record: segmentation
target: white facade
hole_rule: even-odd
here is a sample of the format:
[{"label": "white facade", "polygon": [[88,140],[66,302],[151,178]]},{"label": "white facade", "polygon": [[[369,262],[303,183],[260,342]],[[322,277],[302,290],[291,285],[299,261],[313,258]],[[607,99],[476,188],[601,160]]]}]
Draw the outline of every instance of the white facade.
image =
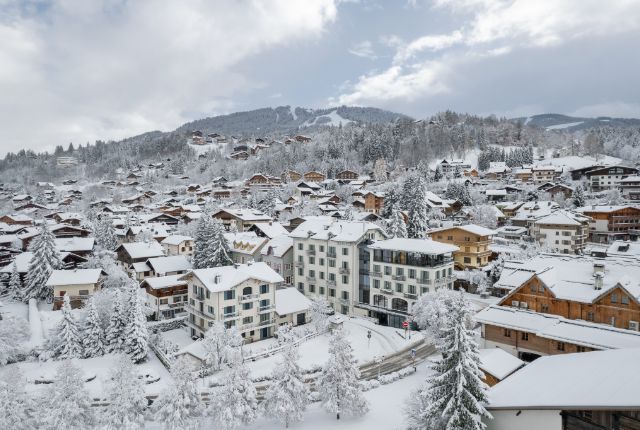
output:
[{"label": "white facade", "polygon": [[490,412],[493,416],[493,420],[483,420],[487,425],[487,430],[512,430],[516,429],[521,430],[562,430],[562,418],[560,410],[491,410]]}]

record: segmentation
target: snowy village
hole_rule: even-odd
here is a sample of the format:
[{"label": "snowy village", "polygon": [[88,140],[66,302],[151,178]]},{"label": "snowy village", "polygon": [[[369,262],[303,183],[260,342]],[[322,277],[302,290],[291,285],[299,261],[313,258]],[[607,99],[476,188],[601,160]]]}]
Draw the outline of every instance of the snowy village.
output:
[{"label": "snowy village", "polygon": [[[619,38],[640,40],[640,6],[624,1],[605,11],[593,1],[408,1],[404,6],[377,1],[239,2],[170,2],[156,7],[143,2],[22,2],[0,2],[0,150],[0,429],[253,430],[296,429],[396,430],[640,430],[640,207],[640,94],[626,75],[633,50]],[[597,56],[616,66],[603,71]],[[532,69],[522,56],[540,62]]]}]

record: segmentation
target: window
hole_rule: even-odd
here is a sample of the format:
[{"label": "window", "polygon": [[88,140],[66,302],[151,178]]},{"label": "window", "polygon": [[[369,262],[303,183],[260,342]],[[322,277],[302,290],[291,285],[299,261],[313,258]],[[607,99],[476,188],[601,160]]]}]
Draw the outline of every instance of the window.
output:
[{"label": "window", "polygon": [[235,299],[235,290],[226,290],[228,291],[224,291],[224,300],[231,300]]},{"label": "window", "polygon": [[328,265],[330,268],[334,268],[336,267],[336,263],[335,259],[329,259],[328,261]]},{"label": "window", "polygon": [[504,329],[504,337],[511,337],[511,330],[507,329]]},{"label": "window", "polygon": [[260,294],[268,294],[269,292],[269,285],[267,284],[262,284],[264,285],[260,285]]},{"label": "window", "polygon": [[315,271],[313,270],[309,270],[309,277],[311,278],[315,278]]},{"label": "window", "polygon": [[612,293],[610,297],[611,304],[612,303],[617,303],[618,301],[618,294],[616,293]]},{"label": "window", "polygon": [[349,293],[346,291],[342,291],[341,296],[342,299],[345,300],[349,300]]},{"label": "window", "polygon": [[304,272],[303,268],[298,268],[298,275],[300,276],[304,276]]},{"label": "window", "polygon": [[310,256],[309,259],[309,264],[315,264],[315,257]]},{"label": "window", "polygon": [[211,314],[209,315],[214,315],[215,311],[214,313],[214,308],[211,306],[207,306],[207,313]]},{"label": "window", "polygon": [[[447,235],[447,240],[449,241],[453,241],[453,236],[449,235],[448,237]],[[441,236],[438,237],[441,239]]]},{"label": "window", "polygon": [[336,290],[331,288],[329,290],[329,296],[331,297],[335,297],[336,295]]},{"label": "window", "polygon": [[471,262],[471,258],[469,257],[464,257],[464,263],[466,264],[470,264]]},{"label": "window", "polygon": [[415,295],[416,293],[416,286],[414,285],[408,285],[408,293],[411,294]]},{"label": "window", "polygon": [[549,309],[548,304],[542,304],[541,307],[541,312],[544,313],[548,313],[549,311]]},{"label": "window", "polygon": [[235,312],[235,306],[231,305],[233,306],[228,306],[224,307],[224,314],[227,315],[234,314]]},{"label": "window", "polygon": [[629,303],[629,297],[623,294],[622,294],[620,298],[620,300],[621,304],[626,305],[630,304]]},{"label": "window", "polygon": [[587,315],[587,320],[590,321],[594,321],[594,312],[588,312]]},{"label": "window", "polygon": [[538,291],[541,293],[544,293],[545,291],[545,287],[543,285],[539,285]]},{"label": "window", "polygon": [[416,277],[416,270],[414,269],[409,269],[408,272],[408,277],[411,279],[415,279]]},{"label": "window", "polygon": [[298,250],[302,251],[303,249],[303,245],[302,243],[298,243]]},{"label": "window", "polygon": [[333,273],[329,273],[328,276],[329,276],[329,280],[335,282],[336,278],[335,279],[335,274]]},{"label": "window", "polygon": [[565,343],[563,342],[557,342],[557,350],[560,351],[565,351]]},{"label": "window", "polygon": [[311,251],[315,251],[315,245],[313,244],[309,244],[308,247],[309,250]]},{"label": "window", "polygon": [[319,287],[319,293],[320,295],[324,295],[325,293],[325,288],[323,287]]},{"label": "window", "polygon": [[325,273],[321,271],[319,273],[319,279],[324,280],[325,278]]},{"label": "window", "polygon": [[536,293],[537,291],[537,286],[534,284],[533,283],[530,287],[531,294],[532,293]]},{"label": "window", "polygon": [[298,290],[303,291],[304,287],[304,284],[301,282],[299,282],[298,285]]},{"label": "window", "polygon": [[79,290],[79,295],[83,296],[88,295],[89,295],[89,291],[87,290]]},{"label": "window", "polygon": [[389,266],[384,266],[384,273],[385,275],[389,275],[389,277],[392,273],[392,268]]},{"label": "window", "polygon": [[348,254],[349,249],[347,247],[343,247],[342,250],[342,254],[343,256],[347,256]]},{"label": "window", "polygon": [[324,249],[324,245],[319,245],[319,250],[320,252],[324,252],[325,248]]},{"label": "window", "polygon": [[319,258],[319,263],[317,263],[321,266],[324,266],[325,264],[325,259],[323,258]]},{"label": "window", "polygon": [[161,305],[168,304],[168,299],[164,298],[166,299],[160,299],[160,303]]},{"label": "window", "polygon": [[380,280],[376,279],[374,279],[373,282],[373,287],[377,289],[381,288],[380,287]]},{"label": "window", "polygon": [[311,293],[315,293],[315,285],[311,284],[313,285],[309,285],[309,292]]},{"label": "window", "polygon": [[244,317],[243,320],[243,324],[251,324],[253,321],[253,316],[247,316],[249,317]]},{"label": "window", "polygon": [[577,352],[587,352],[587,348],[583,346],[577,346]]},{"label": "window", "polygon": [[243,310],[249,310],[253,308],[253,302],[246,302],[248,303],[243,303],[242,308],[243,306]]},{"label": "window", "polygon": [[403,292],[403,284],[399,283],[396,283],[396,292],[401,293]]},{"label": "window", "polygon": [[380,273],[381,272],[380,265],[373,265],[373,272],[378,273]]},{"label": "window", "polygon": [[521,340],[524,341],[528,341],[529,339],[529,333],[522,332],[521,335]]},{"label": "window", "polygon": [[342,284],[348,284],[348,276],[344,275],[342,277]]},{"label": "window", "polygon": [[384,288],[385,290],[389,290],[390,292],[391,288],[391,283],[388,281],[384,281]]}]

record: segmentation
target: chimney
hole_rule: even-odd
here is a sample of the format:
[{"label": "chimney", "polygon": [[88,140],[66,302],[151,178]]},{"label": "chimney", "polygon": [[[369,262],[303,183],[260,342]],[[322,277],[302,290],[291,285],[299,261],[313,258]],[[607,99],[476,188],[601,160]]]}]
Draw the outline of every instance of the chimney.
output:
[{"label": "chimney", "polygon": [[594,275],[595,277],[595,282],[594,286],[595,290],[601,290],[603,287],[603,280],[604,274],[603,272],[599,272]]},{"label": "chimney", "polygon": [[217,273],[214,277],[214,284],[219,284],[221,279],[221,276],[218,274]]},{"label": "chimney", "polygon": [[601,273],[603,277],[604,276],[605,268],[605,263],[602,261],[594,261],[593,266],[593,272],[594,276],[599,273]]}]

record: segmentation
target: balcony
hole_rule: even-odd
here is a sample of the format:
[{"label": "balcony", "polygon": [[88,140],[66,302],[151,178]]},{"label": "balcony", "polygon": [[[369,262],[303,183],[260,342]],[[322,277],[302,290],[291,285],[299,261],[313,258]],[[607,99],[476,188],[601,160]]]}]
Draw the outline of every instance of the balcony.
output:
[{"label": "balcony", "polygon": [[416,280],[418,284],[425,285],[431,285],[432,281],[429,279],[419,278]]},{"label": "balcony", "polygon": [[340,298],[339,301],[340,304],[346,306],[350,306],[350,301],[347,299]]},{"label": "balcony", "polygon": [[307,249],[306,251],[307,255],[316,255],[316,253],[315,249]]},{"label": "balcony", "polygon": [[185,308],[189,313],[193,314],[206,319],[213,320],[215,319],[215,315],[207,312],[205,311],[201,311],[196,307],[190,305],[186,305]]},{"label": "balcony", "polygon": [[410,299],[415,299],[413,300],[417,299],[417,294],[408,293],[404,293],[404,297]]},{"label": "balcony", "polygon": [[258,324],[258,326],[265,326],[275,324],[275,319],[266,319],[268,320],[260,321]]},{"label": "balcony", "polygon": [[328,280],[326,281],[327,285],[327,286],[331,287],[335,287],[336,285],[336,281],[334,280]]},{"label": "balcony", "polygon": [[237,311],[235,312],[223,314],[223,318],[224,320],[236,318],[240,315],[238,313]]},{"label": "balcony", "polygon": [[382,273],[380,272],[370,272],[370,276],[378,278],[381,278],[382,277]]},{"label": "balcony", "polygon": [[382,288],[381,291],[382,293],[387,294],[392,294],[390,295],[394,294],[394,293],[393,289],[389,288]]},{"label": "balcony", "polygon": [[259,294],[246,294],[248,295],[243,295],[239,297],[239,301],[240,303],[254,301],[258,299],[259,299]]},{"label": "balcony", "polygon": [[203,332],[205,332],[208,328],[209,327],[202,326],[190,321],[189,319],[186,319],[185,322],[187,326],[200,331]]},{"label": "balcony", "polygon": [[299,267],[304,268],[304,262],[298,261],[297,260],[294,264],[295,267]]},{"label": "balcony", "polygon": [[273,310],[274,310],[275,306],[273,305],[265,305],[267,306],[262,306],[258,307],[258,313],[269,312]]},{"label": "balcony", "polygon": [[312,282],[316,282],[316,280],[315,276],[307,276],[306,279],[307,281]]},{"label": "balcony", "polygon": [[197,300],[202,301],[206,300],[205,299],[205,295],[203,294],[192,294],[192,297]]},{"label": "balcony", "polygon": [[327,258],[333,258],[333,259],[337,258],[337,253],[335,252],[328,251],[327,254]]},{"label": "balcony", "polygon": [[346,275],[350,274],[350,269],[346,267],[342,267],[339,269],[339,273],[343,275]]},{"label": "balcony", "polygon": [[392,279],[398,281],[405,281],[406,279],[405,275],[392,275]]}]

